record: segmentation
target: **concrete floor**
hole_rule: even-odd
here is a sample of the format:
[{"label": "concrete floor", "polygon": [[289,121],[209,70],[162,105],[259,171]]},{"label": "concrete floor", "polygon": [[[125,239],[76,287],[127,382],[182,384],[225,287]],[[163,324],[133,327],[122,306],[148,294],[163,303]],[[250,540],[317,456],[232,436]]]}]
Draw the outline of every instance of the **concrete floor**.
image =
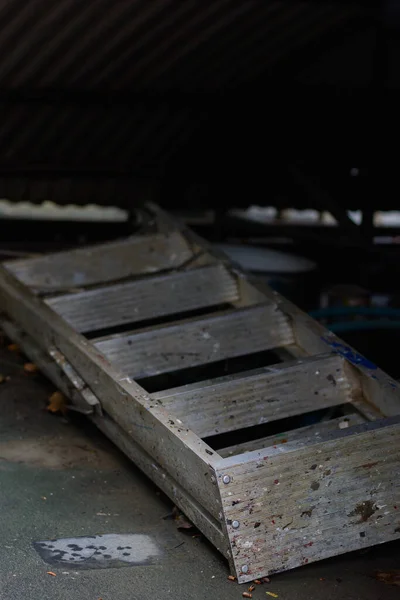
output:
[{"label": "concrete floor", "polygon": [[[150,600],[166,598],[181,600],[190,598],[223,600],[241,597],[246,588],[227,581],[228,571],[225,561],[205,540],[177,530],[174,521],[162,519],[172,510],[172,504],[105,438],[83,419],[68,422],[45,411],[46,400],[54,388],[40,376],[28,375],[22,370],[23,358],[1,346],[0,351],[0,374],[11,376],[0,388],[0,600]],[[254,599],[268,598],[266,590],[278,595],[279,600],[365,600],[394,599],[399,597],[399,588],[384,584],[374,578],[374,571],[400,568],[400,543],[392,543],[375,548],[364,554],[356,553],[325,561],[272,577],[271,583],[258,587],[253,594]],[[161,557],[153,564],[115,568],[86,569],[45,563],[32,545],[35,541],[111,533],[141,533],[150,536],[163,550]],[[49,575],[48,571],[55,571],[56,577]]]}]

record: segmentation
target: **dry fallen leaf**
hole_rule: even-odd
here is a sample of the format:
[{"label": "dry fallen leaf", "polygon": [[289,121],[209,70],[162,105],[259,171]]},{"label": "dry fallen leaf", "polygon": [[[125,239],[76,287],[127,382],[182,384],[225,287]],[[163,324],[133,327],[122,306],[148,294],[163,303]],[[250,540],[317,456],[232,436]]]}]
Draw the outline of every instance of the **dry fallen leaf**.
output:
[{"label": "dry fallen leaf", "polygon": [[39,369],[37,365],[33,363],[25,363],[24,366],[24,371],[28,373],[37,373]]},{"label": "dry fallen leaf", "polygon": [[60,392],[56,390],[49,398],[49,403],[47,407],[48,412],[57,413],[59,412],[65,415],[67,411],[67,401],[65,396]]},{"label": "dry fallen leaf", "polygon": [[387,572],[380,571],[376,572],[375,576],[377,580],[386,583],[386,584],[400,586],[400,570],[392,570],[390,571],[385,571]]},{"label": "dry fallen leaf", "polygon": [[165,520],[170,520],[168,519],[174,520],[176,525],[177,529],[193,529],[194,525],[185,517],[178,507],[174,506],[171,513],[162,518]]},{"label": "dry fallen leaf", "polygon": [[18,344],[14,343],[12,343],[7,346],[7,348],[8,350],[14,352],[19,352],[20,348]]},{"label": "dry fallen leaf", "polygon": [[266,594],[274,598],[278,598],[278,594],[277,594],[270,592],[266,592]]},{"label": "dry fallen leaf", "polygon": [[186,518],[184,515],[180,515],[174,518],[175,521],[177,529],[193,529],[194,525],[188,520]]},{"label": "dry fallen leaf", "polygon": [[47,574],[52,576],[55,577],[56,577],[56,573],[55,573],[51,571],[50,571],[48,572],[47,573]]}]

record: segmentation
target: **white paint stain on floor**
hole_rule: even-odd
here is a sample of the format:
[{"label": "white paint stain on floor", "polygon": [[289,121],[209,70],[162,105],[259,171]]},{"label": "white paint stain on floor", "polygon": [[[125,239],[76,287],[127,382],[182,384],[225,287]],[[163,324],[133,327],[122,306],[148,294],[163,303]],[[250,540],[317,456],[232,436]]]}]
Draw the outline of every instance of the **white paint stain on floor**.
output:
[{"label": "white paint stain on floor", "polygon": [[40,541],[34,543],[34,546],[45,562],[52,564],[67,564],[87,568],[106,568],[111,567],[150,564],[162,555],[162,550],[152,537],[142,534],[106,534],[103,535]]}]

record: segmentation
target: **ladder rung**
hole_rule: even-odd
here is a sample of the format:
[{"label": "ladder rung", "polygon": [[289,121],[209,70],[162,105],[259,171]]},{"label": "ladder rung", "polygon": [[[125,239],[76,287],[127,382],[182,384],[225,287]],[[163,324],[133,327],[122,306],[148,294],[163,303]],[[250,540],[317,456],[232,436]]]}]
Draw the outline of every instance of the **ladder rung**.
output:
[{"label": "ladder rung", "polygon": [[171,325],[151,328],[134,333],[127,333],[94,340],[96,346],[114,365],[134,378],[138,379],[219,361],[228,358],[246,355],[293,343],[293,333],[287,317],[272,305],[228,311],[207,317],[179,321]]},{"label": "ladder rung", "polygon": [[260,449],[301,440],[305,444],[312,441],[319,440],[327,433],[338,429],[351,427],[366,422],[366,420],[360,414],[354,413],[348,415],[310,425],[285,432],[227,447],[218,450],[218,454],[223,457],[227,457],[253,451],[260,450]]},{"label": "ladder rung", "polygon": [[4,262],[3,265],[22,282],[38,291],[53,292],[65,290],[118,280],[137,275],[149,274],[178,267],[187,261],[192,257],[192,253],[187,243],[179,233],[173,232],[169,234],[158,234],[134,237],[119,241],[35,258]]},{"label": "ladder rung", "polygon": [[93,331],[127,323],[133,323],[192,310],[233,302],[238,299],[238,291],[235,279],[222,265],[211,265],[205,267],[159,276],[92,289],[82,292],[47,298],[45,302],[79,331],[84,332]]},{"label": "ladder rung", "polygon": [[350,402],[351,387],[343,370],[343,359],[333,354],[325,354],[242,373],[206,381],[156,393],[151,396],[161,401],[171,414],[174,414],[201,437],[205,437],[240,429]]}]

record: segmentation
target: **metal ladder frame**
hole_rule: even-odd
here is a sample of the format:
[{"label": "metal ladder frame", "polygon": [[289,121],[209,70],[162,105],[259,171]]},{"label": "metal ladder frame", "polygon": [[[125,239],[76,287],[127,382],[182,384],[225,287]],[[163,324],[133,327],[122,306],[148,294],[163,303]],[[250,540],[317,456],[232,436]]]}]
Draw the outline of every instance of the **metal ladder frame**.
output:
[{"label": "metal ladder frame", "polygon": [[[313,561],[400,537],[400,487],[395,475],[400,470],[400,395],[398,383],[276,292],[251,280],[224,256],[214,252],[209,245],[153,205],[148,205],[151,232],[114,243],[25,260],[7,261],[0,268],[0,325],[70,399],[77,409],[87,414],[179,507],[229,561],[232,572],[243,582]],[[283,363],[150,394],[134,380],[142,378],[271,348],[290,358]],[[282,444],[270,437],[216,451],[201,438],[216,434],[344,403],[355,409],[346,420],[335,420],[288,432]],[[89,329],[105,323],[126,324],[200,308],[210,309],[228,301],[232,309],[90,340],[82,335],[86,321],[78,312],[85,303],[87,319],[93,319]],[[92,304],[105,311],[98,320]]]}]

